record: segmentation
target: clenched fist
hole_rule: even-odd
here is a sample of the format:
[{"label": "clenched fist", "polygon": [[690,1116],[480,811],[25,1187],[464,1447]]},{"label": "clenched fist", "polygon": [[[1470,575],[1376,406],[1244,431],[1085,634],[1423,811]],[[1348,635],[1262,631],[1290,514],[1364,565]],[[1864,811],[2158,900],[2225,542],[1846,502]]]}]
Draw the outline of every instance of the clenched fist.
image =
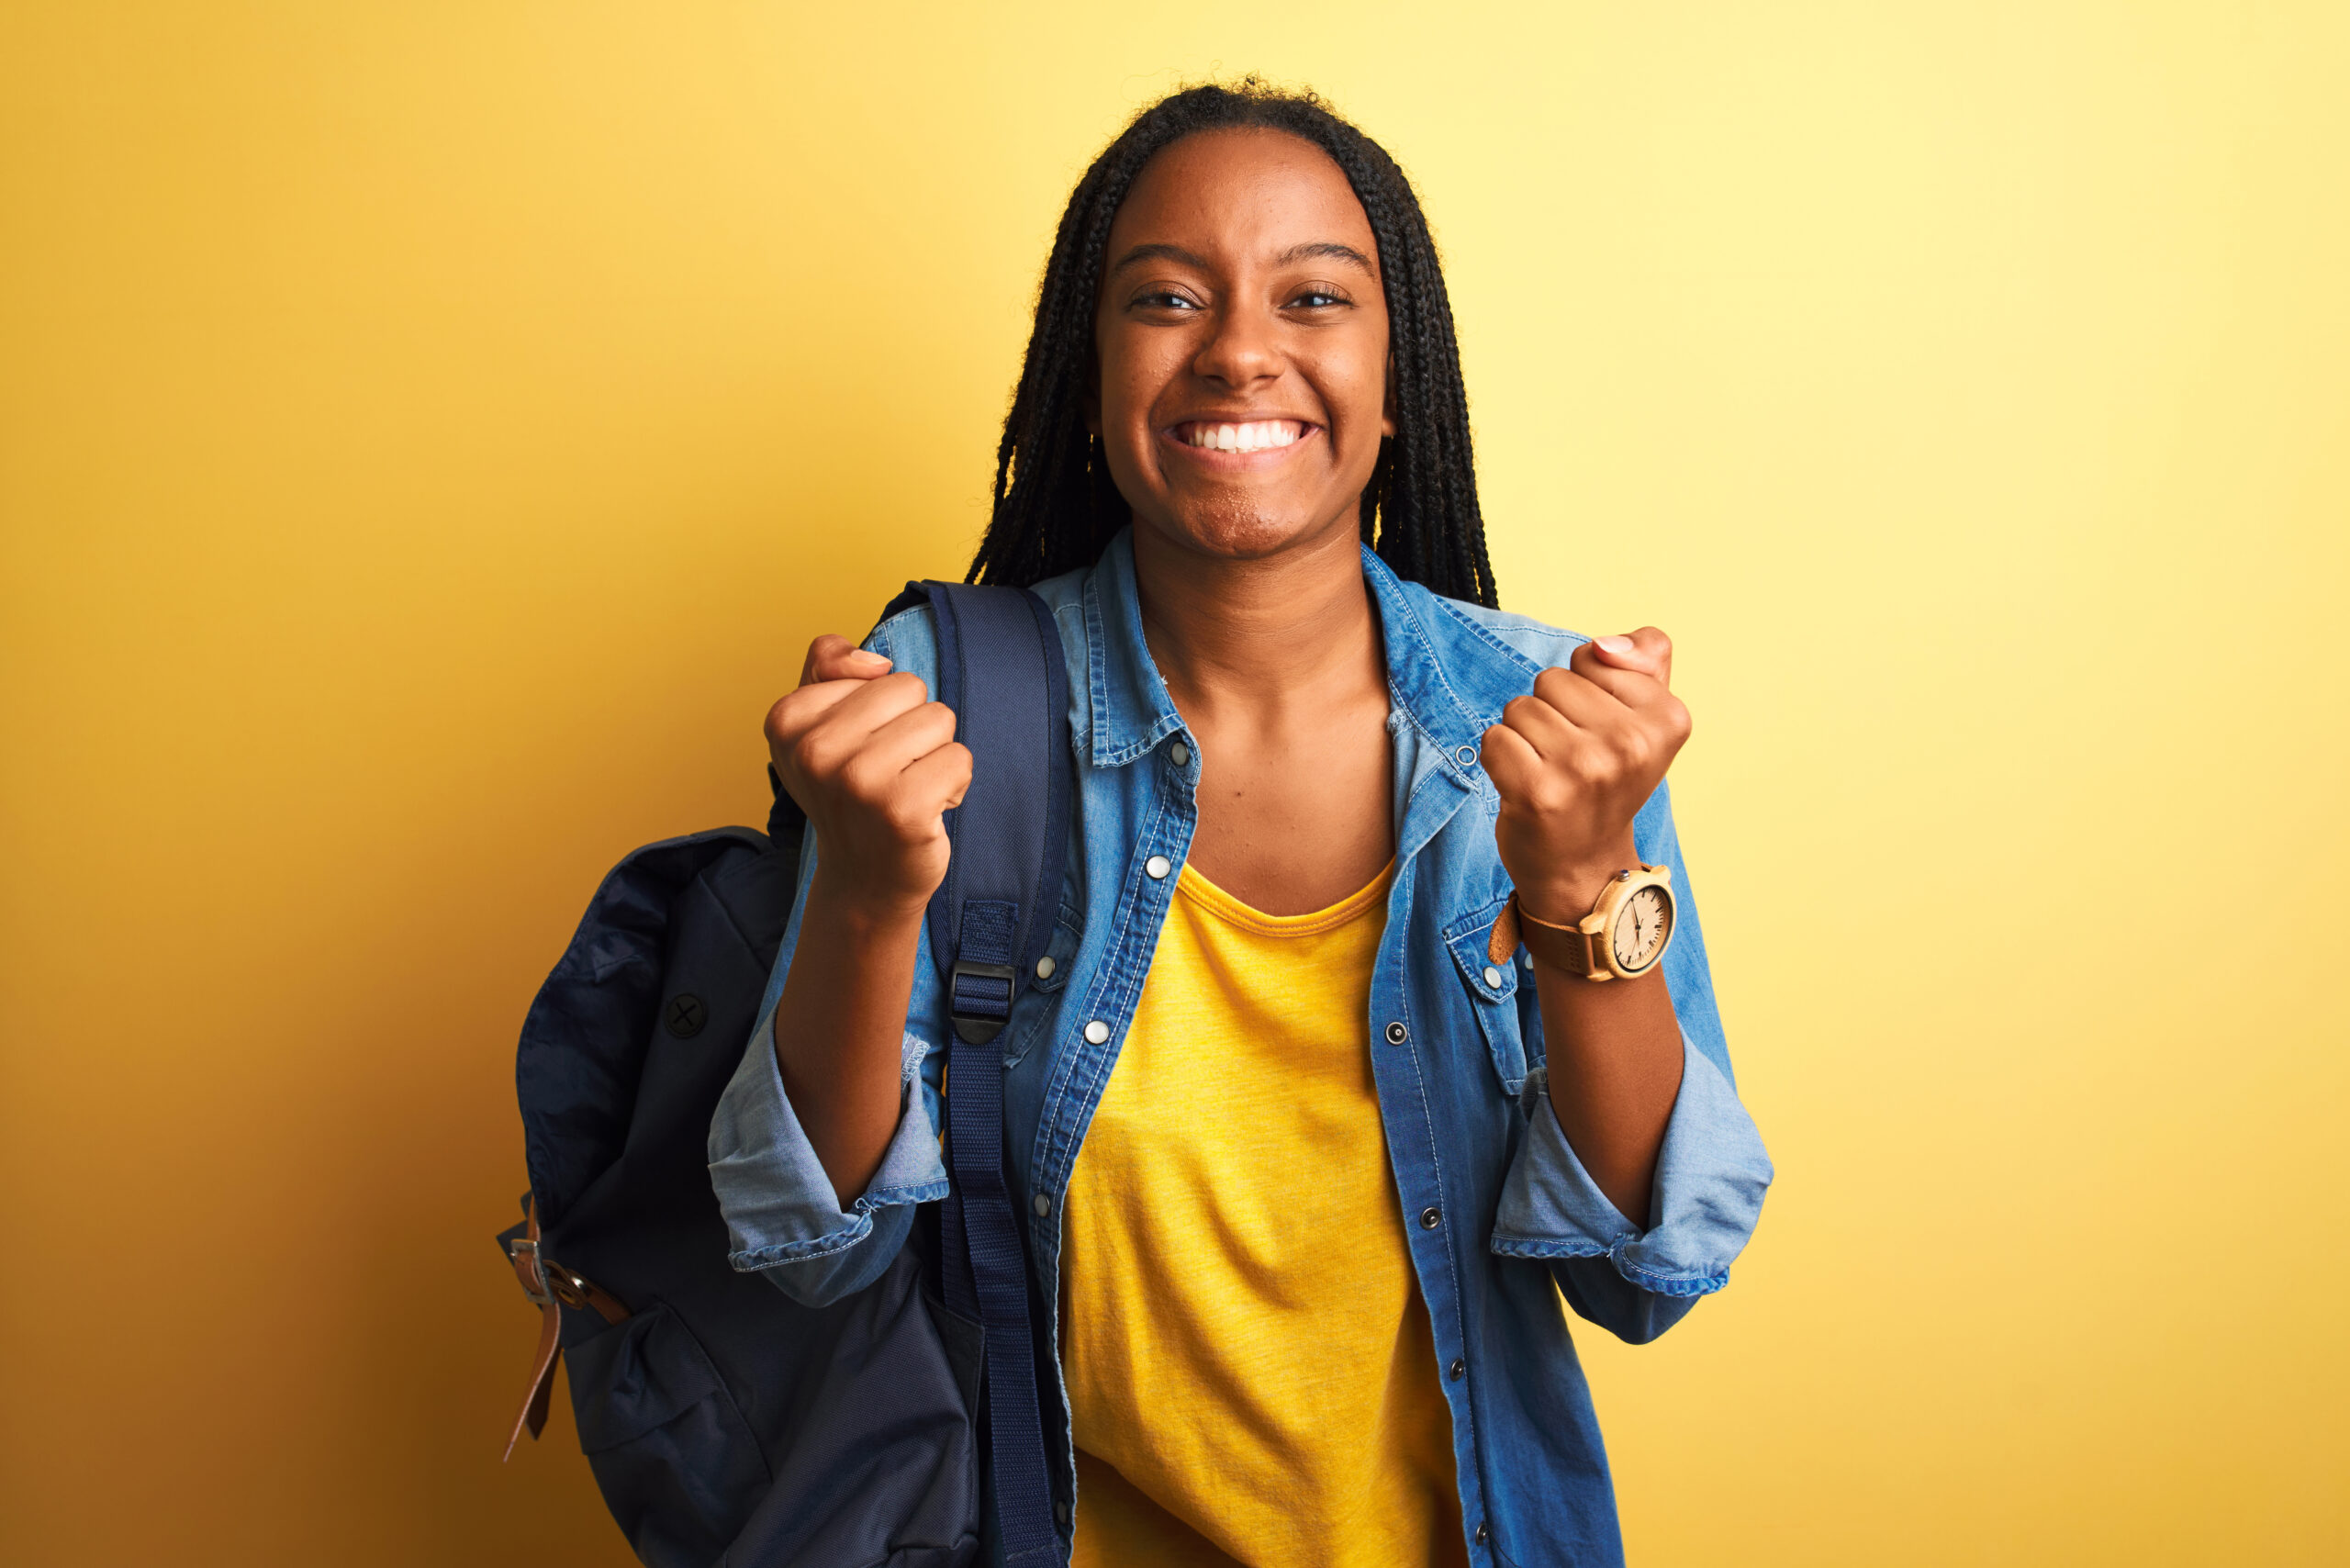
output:
[{"label": "clenched fist", "polygon": [[1483,738],[1482,760],[1500,796],[1496,845],[1527,913],[1552,924],[1572,924],[1587,913],[1606,879],[1637,862],[1631,823],[1691,733],[1689,712],[1670,691],[1671,642],[1662,631],[1646,626],[1628,636],[1606,637],[1575,650],[1567,667],[1541,671],[1531,694],[1514,699]]},{"label": "clenched fist", "polygon": [[957,718],[945,704],[931,700],[919,676],[892,671],[889,660],[830,633],[811,642],[799,688],[772,707],[764,725],[777,774],[812,823],[821,846],[816,879],[832,906],[887,920],[919,913],[946,875],[951,850],[941,815],[962,801],[973,773],[971,753],[954,739]]}]

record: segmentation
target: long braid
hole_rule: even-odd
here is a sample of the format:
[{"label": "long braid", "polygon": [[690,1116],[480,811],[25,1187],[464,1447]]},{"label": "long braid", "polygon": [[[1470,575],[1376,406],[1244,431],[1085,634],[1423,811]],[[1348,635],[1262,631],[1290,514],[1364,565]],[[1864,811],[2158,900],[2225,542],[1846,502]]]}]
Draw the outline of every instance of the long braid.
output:
[{"label": "long braid", "polygon": [[1151,156],[1183,137],[1213,129],[1251,128],[1281,130],[1314,143],[1333,159],[1361,202],[1376,240],[1389,316],[1397,433],[1383,442],[1362,501],[1362,537],[1397,574],[1445,595],[1492,606],[1498,602],[1479,508],[1466,399],[1452,316],[1432,235],[1407,178],[1382,148],[1309,94],[1281,93],[1250,78],[1230,86],[1203,85],[1176,93],[1142,111],[1085,172],[1062,215],[1044,276],[1024,367],[999,446],[990,522],[969,569],[968,581],[1024,586],[1092,562],[1130,515],[1111,477],[1099,439],[1086,429],[1084,403],[1093,359],[1093,316],[1113,220],[1134,181]]}]

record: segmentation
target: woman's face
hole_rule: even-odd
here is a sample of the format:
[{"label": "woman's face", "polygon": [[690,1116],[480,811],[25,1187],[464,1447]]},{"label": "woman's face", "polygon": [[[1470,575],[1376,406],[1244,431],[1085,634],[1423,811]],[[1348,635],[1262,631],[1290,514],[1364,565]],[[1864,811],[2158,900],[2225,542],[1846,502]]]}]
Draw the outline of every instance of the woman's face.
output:
[{"label": "woman's face", "polygon": [[1095,415],[1111,473],[1137,521],[1177,545],[1235,559],[1260,558],[1341,529],[1352,536],[1382,436],[1394,433],[1386,394],[1389,329],[1374,238],[1364,211],[1338,167],[1313,144],[1276,130],[1236,129],[1195,134],[1157,153],[1139,174],[1112,224],[1095,327],[1100,382]]}]

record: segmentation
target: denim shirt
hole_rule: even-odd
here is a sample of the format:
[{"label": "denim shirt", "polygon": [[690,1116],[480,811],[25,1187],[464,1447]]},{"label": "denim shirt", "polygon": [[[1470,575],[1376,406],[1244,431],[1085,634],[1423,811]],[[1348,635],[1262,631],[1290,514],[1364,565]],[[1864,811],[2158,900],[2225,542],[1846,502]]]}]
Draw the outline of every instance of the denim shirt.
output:
[{"label": "denim shirt", "polygon": [[[1633,1343],[1654,1338],[1724,1282],[1756,1219],[1773,1170],[1733,1084],[1694,902],[1662,785],[1634,823],[1640,857],[1672,868],[1679,926],[1662,965],[1684,1040],[1684,1071],[1660,1155],[1650,1212],[1636,1222],[1617,1211],[1582,1166],[1547,1103],[1542,1028],[1529,956],[1494,965],[1488,934],[1512,887],[1494,844],[1498,795],[1478,764],[1480,737],[1544,667],[1564,665],[1583,637],[1439,596],[1399,577],[1366,549],[1362,566],[1382,632],[1389,688],[1395,868],[1368,1002],[1373,1077],[1412,1263],[1429,1316],[1449,1412],[1460,1506],[1472,1563],[1618,1564],[1622,1551],[1603,1444],[1559,1298],[1584,1318]],[[1004,1032],[1008,1175],[1026,1219],[1036,1295],[1058,1341],[1061,1195],[1135,1011],[1195,825],[1201,756],[1145,645],[1129,536],[1121,532],[1094,566],[1038,585],[1067,650],[1077,808],[1049,972],[1031,983]],[[903,1037],[902,1118],[872,1182],[844,1212],[783,1091],[768,1031],[800,933],[797,913],[786,931],[756,1027],[712,1121],[709,1162],[739,1270],[761,1271],[794,1299],[822,1305],[874,1281],[909,1236],[914,1205],[943,1198],[941,1069],[949,1031],[943,984],[924,935]],[[891,616],[865,644],[935,688],[934,626],[925,605]],[[1049,1360],[1038,1376],[1061,1528],[1066,1535],[1076,1486],[1066,1389]],[[1268,1184],[1312,1182],[1313,1170],[1266,1170]]]}]

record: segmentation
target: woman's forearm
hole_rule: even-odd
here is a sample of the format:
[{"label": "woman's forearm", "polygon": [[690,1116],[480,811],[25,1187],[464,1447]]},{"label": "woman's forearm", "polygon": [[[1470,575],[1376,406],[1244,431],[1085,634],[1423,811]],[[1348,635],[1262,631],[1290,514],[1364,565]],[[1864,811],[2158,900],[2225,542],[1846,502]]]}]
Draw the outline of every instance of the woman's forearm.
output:
[{"label": "woman's forearm", "polygon": [[798,943],[774,1017],[773,1044],[783,1083],[794,1112],[845,1210],[867,1187],[890,1142],[901,1113],[902,1047],[923,908],[872,910],[828,884],[821,866],[809,890]]},{"label": "woman's forearm", "polygon": [[1648,1229],[1656,1164],[1667,1125],[1678,1096],[1684,1063],[1682,1036],[1664,976],[1653,971],[1638,979],[1595,982],[1537,959],[1536,983],[1546,1043],[1549,1100],[1561,1131],[1599,1189],[1637,1228]]}]

